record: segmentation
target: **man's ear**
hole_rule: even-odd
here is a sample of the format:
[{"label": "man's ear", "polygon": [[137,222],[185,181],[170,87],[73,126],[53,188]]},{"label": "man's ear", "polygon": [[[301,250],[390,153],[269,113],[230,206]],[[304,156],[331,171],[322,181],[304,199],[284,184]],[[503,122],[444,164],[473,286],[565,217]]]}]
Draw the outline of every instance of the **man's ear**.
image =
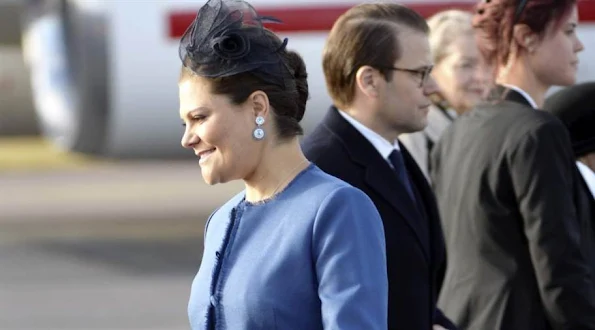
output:
[{"label": "man's ear", "polygon": [[365,65],[361,67],[357,70],[355,78],[357,88],[364,94],[369,97],[374,98],[379,95],[379,87],[381,77],[379,71],[370,66]]}]

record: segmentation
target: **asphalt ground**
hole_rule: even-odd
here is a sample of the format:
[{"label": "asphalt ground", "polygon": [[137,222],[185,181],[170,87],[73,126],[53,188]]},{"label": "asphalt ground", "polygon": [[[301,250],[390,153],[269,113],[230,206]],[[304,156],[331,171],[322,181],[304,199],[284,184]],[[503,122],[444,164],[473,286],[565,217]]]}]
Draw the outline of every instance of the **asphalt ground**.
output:
[{"label": "asphalt ground", "polygon": [[[203,230],[198,222],[208,216],[213,210],[242,189],[241,182],[210,186],[204,183],[197,161],[114,161],[96,160],[74,155],[65,155],[43,143],[8,143],[0,139],[0,225],[3,229],[0,233],[0,238],[6,240],[17,239],[17,232],[24,237],[69,236],[91,235],[113,237],[157,237],[196,234]],[[137,233],[137,228],[144,229]]]},{"label": "asphalt ground", "polygon": [[240,182],[211,186],[204,184],[196,161],[131,161],[123,162],[100,160],[61,153],[43,141],[34,139],[0,139],[0,330],[77,329],[126,330],[130,329],[165,330],[188,329],[186,306],[191,282],[198,268],[202,254],[204,225],[209,213],[243,188]]}]

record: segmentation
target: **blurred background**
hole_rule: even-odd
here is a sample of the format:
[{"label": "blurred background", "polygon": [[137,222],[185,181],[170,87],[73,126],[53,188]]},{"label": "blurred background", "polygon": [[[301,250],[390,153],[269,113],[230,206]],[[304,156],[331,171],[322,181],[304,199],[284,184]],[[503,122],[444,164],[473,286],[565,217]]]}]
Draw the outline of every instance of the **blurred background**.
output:
[{"label": "blurred background", "polygon": [[[129,81],[118,81],[119,67],[118,56],[140,46],[129,41],[120,49],[112,44],[109,51],[104,47],[121,28],[135,29],[135,42],[151,44],[139,31],[160,20],[151,18],[143,25],[128,21],[108,32],[107,25],[116,10],[129,21],[136,7],[152,6],[159,1],[122,1],[123,7],[102,6],[102,1],[0,1],[0,329],[152,329],[169,330],[188,329],[186,307],[191,282],[200,264],[204,222],[213,209],[242,188],[240,182],[206,188],[193,154],[183,152],[178,141],[181,132],[178,118],[175,79],[163,81],[159,73],[153,78],[151,66],[122,68],[133,71]],[[177,54],[174,50],[168,67],[160,70],[176,76]],[[134,124],[116,116],[135,116]],[[110,89],[121,83],[120,90],[107,96]],[[141,45],[147,54],[156,45]],[[187,1],[191,8],[198,8],[197,1]],[[153,79],[155,83],[143,84],[144,79]],[[136,134],[149,137],[128,138]],[[147,98],[137,103],[134,98]]]},{"label": "blurred background", "polygon": [[[196,0],[0,0],[0,329],[188,329],[186,307],[191,282],[200,264],[204,223],[210,213],[242,188],[240,181],[209,187],[203,183],[198,164],[193,154],[182,149],[179,143],[182,131],[178,114],[177,81],[179,70],[178,41],[204,1]],[[285,22],[274,27],[282,37],[289,37],[289,47],[302,53],[308,67],[311,96],[303,123],[306,135],[323,115],[330,103],[324,84],[320,60],[325,36],[337,17],[359,0],[301,0],[298,4],[285,0],[252,0],[252,4],[264,15],[276,16]],[[584,0],[581,4],[581,25],[578,32],[587,48],[581,55],[579,80],[593,79],[595,51],[595,4]],[[451,8],[470,9],[474,1],[412,0],[404,2],[427,17],[439,11]]]}]

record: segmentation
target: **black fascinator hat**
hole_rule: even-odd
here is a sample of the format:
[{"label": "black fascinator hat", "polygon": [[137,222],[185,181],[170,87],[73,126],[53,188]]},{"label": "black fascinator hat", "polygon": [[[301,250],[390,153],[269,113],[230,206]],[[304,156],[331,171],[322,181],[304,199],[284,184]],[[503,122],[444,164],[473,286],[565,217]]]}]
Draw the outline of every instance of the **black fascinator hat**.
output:
[{"label": "black fascinator hat", "polygon": [[262,23],[281,23],[276,18],[259,16],[254,8],[246,2],[241,0],[210,0],[200,8],[195,19],[182,36],[179,47],[179,55],[183,65],[201,77],[219,78],[249,72],[268,82],[285,87],[284,74],[283,70],[289,70],[279,54],[287,45],[287,39],[276,44],[274,39],[265,30]]}]

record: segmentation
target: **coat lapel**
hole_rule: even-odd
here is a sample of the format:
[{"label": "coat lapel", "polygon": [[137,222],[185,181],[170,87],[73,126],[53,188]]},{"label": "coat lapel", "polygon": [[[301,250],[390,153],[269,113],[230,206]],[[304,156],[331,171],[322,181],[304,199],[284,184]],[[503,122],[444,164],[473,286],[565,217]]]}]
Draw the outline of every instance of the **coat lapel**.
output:
[{"label": "coat lapel", "polygon": [[521,94],[514,90],[501,85],[496,85],[491,91],[488,99],[492,101],[500,101],[504,100],[518,103],[523,104],[527,106],[532,108],[531,103]]},{"label": "coat lapel", "polygon": [[429,243],[432,254],[432,260],[442,260],[444,253],[443,247],[444,243],[444,237],[435,195],[431,187],[423,173],[404,145],[400,144],[406,165],[416,188],[417,188],[421,198],[420,203],[426,213],[429,226],[429,232],[430,238]]},{"label": "coat lapel", "polygon": [[420,227],[420,223],[423,219],[413,202],[407,193],[404,186],[398,179],[396,174],[369,141],[355,128],[341,116],[336,108],[332,107],[322,122],[329,130],[335,133],[335,137],[341,141],[353,162],[357,163],[365,168],[365,182],[389,203],[401,216],[406,222],[413,232],[422,248],[424,255],[429,262],[430,254],[427,242],[429,238],[423,236],[423,232]]}]

